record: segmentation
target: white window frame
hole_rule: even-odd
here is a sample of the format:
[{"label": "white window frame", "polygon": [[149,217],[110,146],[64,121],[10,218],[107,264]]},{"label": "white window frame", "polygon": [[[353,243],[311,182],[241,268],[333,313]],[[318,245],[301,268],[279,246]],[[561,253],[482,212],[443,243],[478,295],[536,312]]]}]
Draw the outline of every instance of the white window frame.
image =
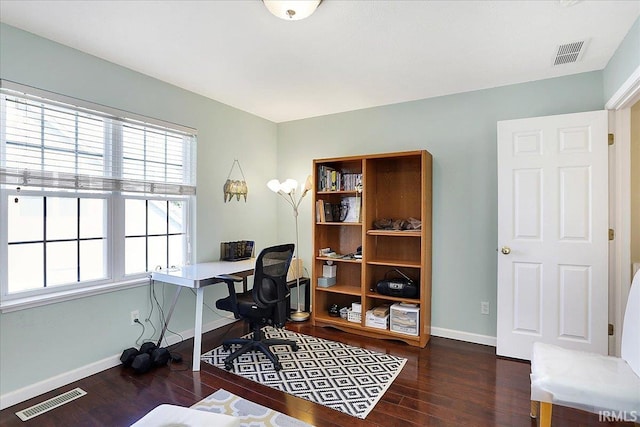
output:
[{"label": "white window frame", "polygon": [[[125,275],[125,199],[132,198],[147,200],[179,200],[185,202],[183,227],[186,234],[183,243],[183,258],[186,264],[193,262],[194,255],[191,249],[194,245],[195,227],[195,194],[181,195],[138,193],[125,193],[116,190],[112,191],[89,192],[76,190],[49,188],[23,187],[17,192],[15,184],[0,184],[0,312],[3,313],[40,306],[147,284],[149,284],[149,272]],[[12,294],[8,294],[8,214],[8,200],[15,195],[84,198],[101,198],[106,200],[106,237],[107,241],[106,254],[106,279],[80,282],[41,288]],[[143,123],[193,135],[194,139],[192,146],[191,157],[185,167],[193,176],[193,188],[195,188],[195,174],[196,142],[197,132],[193,129],[102,106],[11,82],[0,80],[0,87],[19,91],[26,94],[95,111],[115,119],[105,132],[115,132],[117,136],[111,140],[116,141],[123,134],[116,128],[128,120],[138,124]],[[0,162],[4,157],[4,147],[5,135],[0,136]],[[109,148],[108,156],[113,155],[115,150]]]}]

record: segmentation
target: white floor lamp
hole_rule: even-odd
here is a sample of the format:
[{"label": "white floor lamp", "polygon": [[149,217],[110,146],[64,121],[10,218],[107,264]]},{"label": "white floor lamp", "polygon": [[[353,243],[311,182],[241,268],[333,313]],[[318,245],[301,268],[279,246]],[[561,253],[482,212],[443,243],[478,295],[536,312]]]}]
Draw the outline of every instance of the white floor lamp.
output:
[{"label": "white floor lamp", "polygon": [[296,240],[295,244],[296,256],[296,262],[297,300],[297,310],[290,317],[292,321],[299,322],[305,321],[309,319],[310,314],[301,309],[300,287],[299,254],[299,242],[298,219],[298,208],[303,198],[312,187],[312,177],[308,176],[304,185],[300,187],[301,192],[300,196],[296,201],[296,190],[298,186],[298,182],[293,179],[288,179],[281,183],[276,179],[270,180],[267,184],[268,188],[281,196],[292,206],[295,223]]}]

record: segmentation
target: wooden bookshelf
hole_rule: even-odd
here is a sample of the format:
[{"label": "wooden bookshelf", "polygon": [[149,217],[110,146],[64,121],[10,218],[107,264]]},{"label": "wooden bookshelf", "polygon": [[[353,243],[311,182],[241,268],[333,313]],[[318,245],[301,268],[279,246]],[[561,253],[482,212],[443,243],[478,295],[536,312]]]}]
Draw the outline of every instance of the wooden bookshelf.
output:
[{"label": "wooden bookshelf", "polygon": [[[431,290],[432,156],[426,151],[416,151],[319,159],[313,161],[315,186],[314,205],[313,245],[315,258],[312,265],[312,294],[313,306],[312,321],[314,325],[330,327],[374,338],[401,340],[411,345],[424,347],[430,338]],[[419,306],[419,328],[417,336],[366,326],[365,312],[381,304],[407,303]],[[419,297],[405,298],[381,294],[376,291],[376,283],[395,273],[396,268],[409,277],[419,286]],[[319,205],[315,201],[322,200],[324,206],[340,205],[345,197],[354,197],[360,207],[356,220],[351,222],[325,221],[318,216]],[[360,323],[329,316],[328,308],[335,303],[340,307],[350,307],[355,301],[363,305]],[[420,221],[421,228],[407,230],[375,229],[376,221],[382,219],[405,220],[410,218]],[[336,285],[325,288],[317,286],[323,267],[329,260],[337,267]],[[322,256],[320,250],[330,248],[336,255]],[[362,259],[351,256],[362,247]],[[343,185],[338,178],[347,176],[349,181]],[[354,190],[354,179],[358,184]]]}]

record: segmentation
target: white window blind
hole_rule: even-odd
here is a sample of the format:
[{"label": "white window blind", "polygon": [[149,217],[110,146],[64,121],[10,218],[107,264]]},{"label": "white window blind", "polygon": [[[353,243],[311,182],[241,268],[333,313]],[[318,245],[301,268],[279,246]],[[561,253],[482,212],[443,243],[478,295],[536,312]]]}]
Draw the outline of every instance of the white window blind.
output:
[{"label": "white window blind", "polygon": [[149,122],[139,118],[126,117],[126,113],[110,114],[84,107],[77,103],[63,102],[25,93],[3,82],[0,89],[1,119],[5,124],[2,128],[0,151],[0,183],[24,187],[56,188],[65,189],[109,191],[163,195],[194,195],[196,190],[195,160],[196,140],[195,134],[182,129]]},{"label": "white window blind", "polygon": [[139,284],[146,280],[147,272],[159,266],[182,265],[193,261],[191,238],[194,232],[196,180],[196,130],[6,81],[0,79],[0,265],[7,267],[0,269],[0,311],[29,307]]}]

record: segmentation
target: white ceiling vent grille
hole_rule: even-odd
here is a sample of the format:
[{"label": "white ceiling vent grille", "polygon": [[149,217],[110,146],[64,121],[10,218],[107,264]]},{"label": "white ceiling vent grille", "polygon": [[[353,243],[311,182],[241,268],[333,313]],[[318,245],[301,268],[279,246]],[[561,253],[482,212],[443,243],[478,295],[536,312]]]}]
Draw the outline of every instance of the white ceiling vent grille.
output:
[{"label": "white ceiling vent grille", "polygon": [[570,43],[559,45],[557,48],[555,57],[554,62],[554,66],[577,62],[577,61],[581,59],[586,49],[587,40],[583,40]]},{"label": "white ceiling vent grille", "polygon": [[22,421],[26,421],[48,411],[63,405],[87,394],[85,391],[79,388],[74,389],[50,399],[15,413]]}]

